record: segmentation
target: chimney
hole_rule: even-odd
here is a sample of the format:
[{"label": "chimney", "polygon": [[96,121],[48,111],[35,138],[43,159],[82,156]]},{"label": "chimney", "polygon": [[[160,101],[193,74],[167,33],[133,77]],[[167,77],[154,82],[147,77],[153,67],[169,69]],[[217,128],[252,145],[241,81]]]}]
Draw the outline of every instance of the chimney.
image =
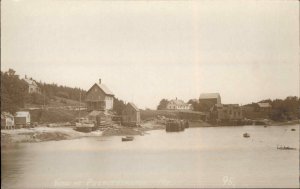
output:
[{"label": "chimney", "polygon": [[25,79],[27,79],[27,75],[25,75]]},{"label": "chimney", "polygon": [[99,79],[99,84],[101,84],[101,79]]}]

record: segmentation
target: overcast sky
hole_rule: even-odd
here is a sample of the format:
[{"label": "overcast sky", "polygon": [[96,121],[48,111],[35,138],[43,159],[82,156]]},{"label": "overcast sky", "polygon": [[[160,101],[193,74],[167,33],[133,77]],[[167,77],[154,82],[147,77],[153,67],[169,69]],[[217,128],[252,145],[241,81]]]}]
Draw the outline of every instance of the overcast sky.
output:
[{"label": "overcast sky", "polygon": [[88,90],[100,78],[114,93],[117,98],[133,102],[140,108],[155,108],[162,98],[172,99],[176,97],[185,101],[195,98],[199,98],[200,93],[209,92],[219,92],[223,103],[235,103],[244,104],[268,98],[284,98],[290,95],[299,96],[299,1],[139,1],[104,1],[56,0],[46,1],[4,0],[1,4],[1,70],[6,71],[11,67],[22,77],[26,75],[47,83],[55,83],[72,87],[78,87]]}]

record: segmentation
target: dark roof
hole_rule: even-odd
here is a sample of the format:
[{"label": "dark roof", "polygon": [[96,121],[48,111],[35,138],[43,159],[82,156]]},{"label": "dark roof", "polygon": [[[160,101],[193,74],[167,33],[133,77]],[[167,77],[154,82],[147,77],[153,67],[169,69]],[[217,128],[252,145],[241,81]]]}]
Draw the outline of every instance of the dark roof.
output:
[{"label": "dark roof", "polygon": [[24,78],[23,80],[29,85],[33,85],[37,86],[36,80],[35,82],[33,79]]},{"label": "dark roof", "polygon": [[89,92],[95,85],[99,88],[107,95],[115,96],[114,95],[110,90],[109,90],[107,86],[103,84],[99,84],[95,83],[87,92],[88,94]]},{"label": "dark roof", "polygon": [[140,111],[139,110],[135,104],[130,102],[126,105],[129,105],[133,107],[136,111]]},{"label": "dark roof", "polygon": [[209,99],[216,98],[220,98],[220,94],[218,93],[204,93],[200,94],[199,100],[200,99]]},{"label": "dark roof", "polygon": [[272,106],[268,103],[257,103],[259,107],[264,108],[268,108]]}]

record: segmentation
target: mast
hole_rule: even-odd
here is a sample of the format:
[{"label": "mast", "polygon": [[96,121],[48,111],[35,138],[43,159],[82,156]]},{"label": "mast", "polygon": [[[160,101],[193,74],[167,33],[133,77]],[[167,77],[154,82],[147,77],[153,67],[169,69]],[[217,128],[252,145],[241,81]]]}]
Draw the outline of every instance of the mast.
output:
[{"label": "mast", "polygon": [[80,97],[79,110],[79,119],[80,117],[80,112],[81,100],[81,89],[80,91]]}]

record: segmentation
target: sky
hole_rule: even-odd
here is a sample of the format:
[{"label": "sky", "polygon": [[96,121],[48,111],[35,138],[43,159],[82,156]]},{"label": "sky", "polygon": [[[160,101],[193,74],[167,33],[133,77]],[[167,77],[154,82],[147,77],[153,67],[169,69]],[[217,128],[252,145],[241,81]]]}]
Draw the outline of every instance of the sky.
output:
[{"label": "sky", "polygon": [[114,93],[116,97],[127,102],[133,102],[140,108],[156,108],[162,98],[171,99],[177,98],[186,101],[190,99],[198,99],[201,93],[212,92],[219,92],[223,103],[232,103],[245,104],[265,99],[284,98],[288,96],[299,96],[299,1],[254,1],[120,1],[72,0],[3,0],[1,4],[1,71],[6,71],[10,68],[14,69],[21,78],[26,75],[39,81],[80,88],[87,90],[101,78],[102,82]]}]

